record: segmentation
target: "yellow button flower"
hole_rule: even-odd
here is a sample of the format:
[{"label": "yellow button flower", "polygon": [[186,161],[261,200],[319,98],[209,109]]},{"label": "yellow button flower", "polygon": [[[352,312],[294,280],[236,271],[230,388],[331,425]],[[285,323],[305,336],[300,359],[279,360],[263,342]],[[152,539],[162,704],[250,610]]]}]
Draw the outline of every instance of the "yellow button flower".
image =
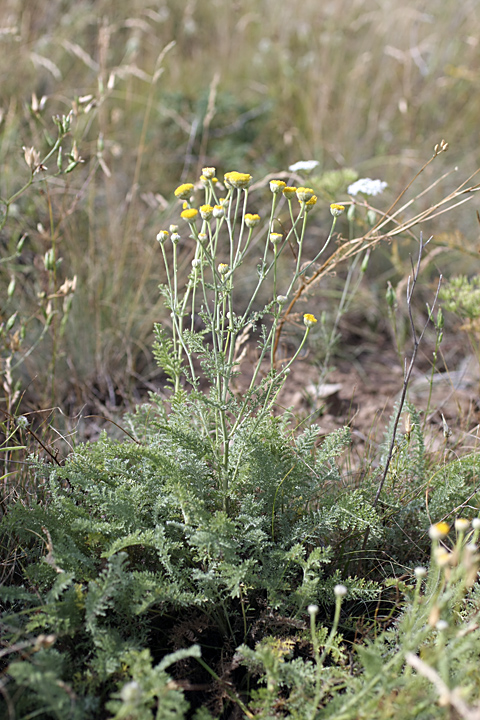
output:
[{"label": "yellow button flower", "polygon": [[261,219],[259,215],[257,214],[247,213],[245,216],[245,223],[248,228],[253,228],[255,227],[260,223]]},{"label": "yellow button flower", "polygon": [[429,535],[432,540],[436,540],[441,539],[447,536],[449,532],[450,528],[446,522],[442,521],[437,523],[430,526],[429,531]]},{"label": "yellow button flower", "polygon": [[183,210],[181,214],[181,217],[188,222],[193,222],[198,214],[198,210],[194,208],[189,208],[184,210]]},{"label": "yellow button flower", "polygon": [[283,188],[283,194],[286,198],[290,200],[294,197],[297,191],[297,188],[292,186],[287,186]]},{"label": "yellow button flower", "polygon": [[298,197],[299,202],[306,202],[315,195],[313,189],[304,187],[299,187],[296,191],[297,199]]},{"label": "yellow button flower", "polygon": [[341,215],[345,210],[345,206],[340,204],[334,203],[333,202],[330,206],[330,211],[333,217],[337,217]]},{"label": "yellow button flower", "polygon": [[277,194],[281,193],[286,186],[286,183],[280,180],[272,180],[269,184],[271,192],[274,194]]},{"label": "yellow button flower", "polygon": [[202,205],[200,208],[200,214],[203,220],[210,220],[213,214],[213,207],[210,205]]},{"label": "yellow button flower", "polygon": [[190,196],[195,186],[191,183],[186,183],[177,187],[174,193],[176,198],[183,199],[188,199]]},{"label": "yellow button flower", "polygon": [[252,176],[248,174],[235,171],[232,171],[225,174],[224,177],[225,182],[228,187],[232,187],[238,189],[246,189],[250,184],[252,180]]},{"label": "yellow button flower", "polygon": [[308,313],[303,316],[304,323],[307,328],[311,328],[312,327],[318,322],[316,318],[313,314]]}]

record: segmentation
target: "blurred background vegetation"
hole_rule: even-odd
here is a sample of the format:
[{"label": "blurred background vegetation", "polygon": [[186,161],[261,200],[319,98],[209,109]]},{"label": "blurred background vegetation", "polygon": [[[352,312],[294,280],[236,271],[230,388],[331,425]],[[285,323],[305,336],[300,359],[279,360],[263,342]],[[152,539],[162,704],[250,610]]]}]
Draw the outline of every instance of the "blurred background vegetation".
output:
[{"label": "blurred background vegetation", "polygon": [[[82,161],[71,174],[55,176],[55,158],[48,165],[48,182],[38,173],[34,187],[11,204],[0,238],[2,295],[1,322],[15,314],[28,318],[22,352],[34,343],[46,321],[45,304],[49,280],[43,257],[55,243],[59,282],[78,276],[69,318],[53,340],[49,334],[17,370],[30,407],[60,404],[68,413],[100,403],[112,407],[138,398],[141,391],[154,387],[155,371],[150,352],[152,325],[164,316],[157,287],[163,279],[155,234],[178,218],[178,204],[172,203],[173,189],[182,181],[195,181],[203,166],[217,166],[219,177],[233,169],[251,173],[258,182],[300,160],[319,160],[312,183],[327,203],[347,199],[344,175],[324,175],[352,167],[358,177],[378,177],[390,184],[381,205],[386,210],[443,137],[451,148],[427,170],[425,185],[450,170],[441,187],[442,196],[479,167],[478,119],[480,115],[480,4],[477,0],[453,1],[337,0],[326,1],[223,0],[4,0],[0,7],[0,196],[6,201],[30,178],[22,147],[34,147],[44,156],[55,134],[51,116],[73,113],[68,152],[78,152]],[[476,257],[478,226],[472,203],[435,221],[431,228],[450,251],[451,268],[464,250]],[[390,254],[376,260],[364,302],[373,305],[371,292],[385,293],[386,282],[400,272]],[[320,210],[310,236],[312,243],[329,228]],[[15,261],[7,261],[22,236],[27,238]],[[12,411],[12,386],[3,387]],[[11,340],[4,357],[16,349]],[[435,202],[436,186],[427,201]]]}]

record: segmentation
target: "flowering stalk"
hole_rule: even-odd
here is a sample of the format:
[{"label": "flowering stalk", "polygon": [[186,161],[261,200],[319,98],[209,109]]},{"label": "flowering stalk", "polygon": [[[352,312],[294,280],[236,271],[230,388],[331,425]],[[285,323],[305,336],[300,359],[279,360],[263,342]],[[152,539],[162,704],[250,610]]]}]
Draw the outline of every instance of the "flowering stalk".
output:
[{"label": "flowering stalk", "polygon": [[[310,188],[286,188],[284,181],[271,181],[272,202],[268,229],[256,285],[246,302],[246,308],[239,317],[235,315],[234,279],[251,245],[254,231],[261,221],[259,214],[247,212],[248,189],[253,177],[245,173],[231,172],[225,174],[226,198],[217,197],[215,168],[204,168],[200,181],[204,194],[204,203],[197,208],[194,202],[196,187],[191,183],[184,183],[175,190],[175,195],[182,204],[181,214],[196,245],[191,270],[182,295],[179,282],[181,239],[177,226],[172,226],[169,233],[162,231],[157,236],[166,270],[166,283],[164,293],[171,311],[173,354],[176,359],[174,366],[174,394],[180,390],[180,371],[183,354],[188,359],[189,379],[197,388],[200,380],[193,356],[198,352],[206,374],[210,378],[212,391],[209,402],[197,406],[204,430],[209,437],[216,464],[220,474],[224,509],[228,510],[229,479],[236,476],[237,468],[230,468],[230,446],[243,422],[255,412],[254,428],[271,409],[294,362],[303,350],[311,329],[318,322],[310,312],[304,315],[305,332],[294,354],[279,371],[273,367],[272,358],[276,329],[287,299],[286,295],[278,295],[278,259],[291,237],[296,238],[298,250],[295,267],[288,293],[302,273],[302,252],[308,214],[318,200]],[[265,330],[249,386],[239,406],[232,410],[233,394],[231,383],[236,371],[236,355],[239,338],[265,315],[270,315],[272,319],[269,329]],[[287,198],[292,216],[292,225],[286,236],[271,231],[278,199],[282,195]],[[270,276],[274,298],[260,311],[252,310],[262,287]],[[197,312],[201,316],[210,335],[209,346],[203,340],[204,331],[195,331],[195,319]],[[221,229],[227,227],[229,247],[223,258],[219,257]],[[261,365],[270,352],[270,374],[259,384]],[[299,204],[299,210],[294,218],[291,199],[295,195]],[[168,238],[172,244],[171,261],[167,256],[165,244]],[[256,393],[257,384],[264,387],[261,394]],[[255,406],[257,396],[262,398],[260,405]],[[272,246],[273,258],[268,259]],[[188,331],[184,326],[188,316]]]}]

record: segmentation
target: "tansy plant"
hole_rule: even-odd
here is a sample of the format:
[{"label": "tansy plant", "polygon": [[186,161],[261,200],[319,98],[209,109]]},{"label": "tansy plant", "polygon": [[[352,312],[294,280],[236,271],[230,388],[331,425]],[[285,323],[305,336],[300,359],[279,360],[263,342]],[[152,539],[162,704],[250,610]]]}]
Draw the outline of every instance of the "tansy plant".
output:
[{"label": "tansy plant", "polygon": [[[308,261],[303,258],[303,247],[308,218],[317,201],[313,190],[306,187],[288,187],[280,179],[269,182],[272,199],[270,216],[263,221],[257,213],[247,212],[252,175],[230,171],[224,175],[224,185],[217,181],[214,168],[204,168],[199,183],[203,200],[194,203],[195,185],[186,182],[175,189],[175,195],[182,203],[181,217],[184,223],[182,229],[175,225],[157,235],[166,269],[166,281],[161,290],[171,314],[171,333],[157,324],[155,351],[157,360],[170,379],[173,389],[172,403],[190,402],[201,436],[207,439],[213,461],[221,477],[224,508],[228,506],[229,485],[237,474],[242,453],[231,451],[239,439],[256,432],[270,413],[292,365],[302,350],[317,320],[311,312],[303,315],[304,333],[294,354],[279,367],[274,363],[273,350],[278,322],[295,285],[326,248],[332,237],[337,218],[344,209],[341,205],[331,205],[332,223],[327,239],[315,257]],[[239,398],[233,390],[233,380],[239,373],[239,364],[246,351],[246,342],[253,331],[259,331],[258,356],[245,390]],[[254,245],[261,258],[257,267],[258,277],[250,296],[245,299],[241,265]],[[289,242],[296,246],[296,261],[287,287],[280,287],[278,277],[279,258]],[[275,213],[281,201],[287,204],[291,220],[291,229],[284,234],[273,231]],[[182,230],[187,232],[194,244],[191,271],[185,284],[181,284],[179,268],[192,247],[182,239]],[[258,307],[266,292],[270,299],[266,305]],[[209,393],[203,393],[205,378],[209,385]]]}]

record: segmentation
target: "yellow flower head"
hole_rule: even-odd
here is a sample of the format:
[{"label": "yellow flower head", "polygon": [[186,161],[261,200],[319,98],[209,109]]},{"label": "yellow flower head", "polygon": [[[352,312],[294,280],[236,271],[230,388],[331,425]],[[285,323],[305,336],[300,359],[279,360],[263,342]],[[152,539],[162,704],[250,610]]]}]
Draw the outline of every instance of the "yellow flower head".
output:
[{"label": "yellow flower head", "polygon": [[283,194],[288,200],[292,199],[295,195],[297,191],[297,188],[292,186],[287,186],[283,188]]},{"label": "yellow flower head", "polygon": [[185,199],[189,198],[195,186],[191,183],[186,183],[177,187],[174,192],[175,196],[179,199]]},{"label": "yellow flower head", "polygon": [[283,235],[279,233],[270,233],[270,240],[275,247],[279,242],[283,240]]},{"label": "yellow flower head", "polygon": [[227,187],[232,187],[238,189],[246,189],[250,184],[252,180],[252,176],[248,174],[235,171],[231,171],[224,175],[224,179]]},{"label": "yellow flower head", "polygon": [[308,213],[316,204],[317,202],[317,197],[318,196],[314,195],[305,203],[305,207]]},{"label": "yellow flower head", "polygon": [[247,213],[245,216],[245,223],[248,228],[253,228],[255,227],[260,223],[261,219],[259,215],[257,214]]},{"label": "yellow flower head", "polygon": [[281,193],[286,186],[286,183],[280,180],[271,180],[269,184],[271,192],[274,194],[278,194]]},{"label": "yellow flower head", "polygon": [[194,208],[189,208],[182,211],[181,216],[183,219],[190,223],[193,222],[198,214],[198,210]]},{"label": "yellow flower head", "polygon": [[312,327],[318,322],[316,318],[313,314],[308,313],[303,316],[304,323],[307,328],[311,328]]},{"label": "yellow flower head", "polygon": [[200,208],[200,214],[203,220],[210,220],[213,214],[213,207],[210,205],[202,205]]},{"label": "yellow flower head", "polygon": [[225,263],[220,263],[217,268],[220,275],[226,275],[229,269],[229,265]]},{"label": "yellow flower head", "polygon": [[221,205],[215,205],[213,209],[213,216],[216,218],[223,218],[225,214],[225,210],[223,206]]},{"label": "yellow flower head", "polygon": [[330,211],[333,217],[337,217],[341,215],[345,210],[345,206],[336,203],[332,203],[330,206]]},{"label": "yellow flower head", "polygon": [[441,539],[447,536],[449,532],[450,528],[446,522],[442,521],[437,523],[430,526],[429,531],[429,535],[432,540],[436,540]]},{"label": "yellow flower head", "polygon": [[310,188],[302,187],[300,187],[296,189],[296,194],[299,201],[300,202],[306,202],[315,195],[314,191]]}]

